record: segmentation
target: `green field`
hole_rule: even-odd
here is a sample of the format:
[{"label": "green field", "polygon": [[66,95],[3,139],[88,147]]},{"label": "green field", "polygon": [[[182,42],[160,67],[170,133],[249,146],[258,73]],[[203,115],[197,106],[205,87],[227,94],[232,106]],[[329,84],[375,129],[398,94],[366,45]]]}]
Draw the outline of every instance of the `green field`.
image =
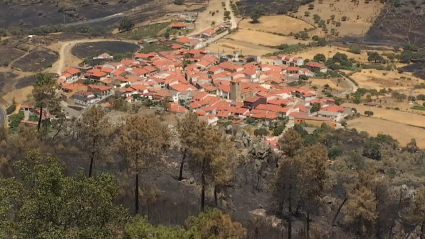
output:
[{"label": "green field", "polygon": [[423,106],[414,106],[410,109],[416,110],[425,111],[425,107]]}]

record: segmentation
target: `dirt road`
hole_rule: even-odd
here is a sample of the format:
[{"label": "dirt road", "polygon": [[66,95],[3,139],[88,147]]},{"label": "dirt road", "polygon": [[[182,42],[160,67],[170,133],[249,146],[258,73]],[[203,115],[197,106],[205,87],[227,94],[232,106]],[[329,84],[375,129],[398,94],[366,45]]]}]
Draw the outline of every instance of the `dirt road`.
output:
[{"label": "dirt road", "polygon": [[71,62],[72,64],[72,58],[73,58],[77,57],[72,55],[71,50],[76,44],[83,43],[95,42],[108,41],[121,41],[138,44],[137,43],[136,41],[127,40],[107,39],[80,39],[82,40],[78,40],[63,42],[59,52],[59,60],[54,64],[50,70],[54,73],[61,75],[63,70],[68,67],[72,67],[75,65],[70,65]]},{"label": "dirt road", "polygon": [[[193,32],[189,34],[191,35],[190,36],[196,35],[206,30],[211,27],[213,21],[214,23],[215,21],[215,25],[221,24],[223,21],[224,13],[224,9],[222,5],[222,1],[220,0],[210,0],[210,2],[207,8],[202,12],[198,14],[197,20],[195,24],[195,28]],[[231,17],[232,29],[236,28],[237,27],[237,23],[234,15],[232,11],[231,10],[230,1],[231,0],[226,0],[226,9],[229,10],[231,11],[230,17]],[[216,12],[213,17],[210,13],[211,12]],[[219,11],[218,13],[215,11]]]}]

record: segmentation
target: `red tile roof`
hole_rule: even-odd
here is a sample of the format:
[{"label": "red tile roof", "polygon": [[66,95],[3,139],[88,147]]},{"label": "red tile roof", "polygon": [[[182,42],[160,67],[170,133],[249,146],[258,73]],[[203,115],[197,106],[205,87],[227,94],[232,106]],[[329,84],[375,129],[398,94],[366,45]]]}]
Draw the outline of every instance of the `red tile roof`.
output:
[{"label": "red tile roof", "polygon": [[70,69],[67,69],[63,72],[66,72],[72,75],[76,74],[81,73],[81,71],[77,69],[73,68],[68,68]]},{"label": "red tile roof", "polygon": [[178,113],[186,113],[187,111],[187,109],[182,106],[179,106],[179,105],[175,103],[171,103],[169,108],[169,112]]},{"label": "red tile roof", "polygon": [[187,24],[185,23],[175,23],[170,26],[173,28],[178,28],[187,27]]}]

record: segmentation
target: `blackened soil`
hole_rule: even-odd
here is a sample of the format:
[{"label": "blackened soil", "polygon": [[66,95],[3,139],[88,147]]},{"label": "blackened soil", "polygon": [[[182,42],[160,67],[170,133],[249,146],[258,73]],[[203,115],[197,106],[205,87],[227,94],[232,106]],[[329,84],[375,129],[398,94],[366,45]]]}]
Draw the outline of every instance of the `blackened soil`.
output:
[{"label": "blackened soil", "polygon": [[16,26],[20,25],[29,27],[33,27],[45,25],[56,25],[62,23],[69,23],[84,20],[100,18],[118,13],[124,11],[126,11],[141,5],[152,1],[154,0],[133,0],[126,3],[122,3],[111,5],[106,5],[94,4],[86,6],[76,6],[76,10],[73,16],[62,14],[57,6],[51,3],[35,4],[25,6],[17,5],[8,5],[0,2],[0,28],[6,28],[10,26]]},{"label": "blackened soil", "polygon": [[124,42],[110,41],[106,41],[102,42],[84,43],[76,45],[72,50],[72,54],[82,59],[84,58],[93,57],[100,55],[100,54],[109,52],[116,53],[122,53],[135,52],[138,48],[139,50],[139,46],[135,44]]}]

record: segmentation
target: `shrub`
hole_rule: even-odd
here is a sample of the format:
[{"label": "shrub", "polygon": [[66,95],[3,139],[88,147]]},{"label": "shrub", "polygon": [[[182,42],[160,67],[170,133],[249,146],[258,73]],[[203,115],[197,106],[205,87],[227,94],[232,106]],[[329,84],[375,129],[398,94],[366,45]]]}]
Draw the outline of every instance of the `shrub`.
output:
[{"label": "shrub", "polygon": [[9,106],[6,110],[7,115],[9,115],[15,111],[16,107],[16,105],[12,104],[14,105]]},{"label": "shrub", "polygon": [[352,47],[351,45],[348,51],[354,54],[361,54],[361,50],[360,47],[352,45]]}]

